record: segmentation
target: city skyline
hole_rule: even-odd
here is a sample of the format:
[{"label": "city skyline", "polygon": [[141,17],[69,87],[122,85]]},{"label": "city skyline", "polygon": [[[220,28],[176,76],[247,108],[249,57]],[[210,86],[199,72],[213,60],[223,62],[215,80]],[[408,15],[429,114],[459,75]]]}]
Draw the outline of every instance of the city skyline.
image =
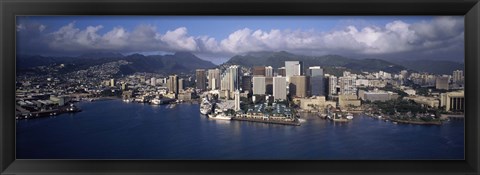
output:
[{"label": "city skyline", "polygon": [[223,62],[232,56],[257,51],[286,51],[298,54],[311,55],[337,54],[355,58],[362,58],[369,57],[395,59],[429,59],[463,61],[464,57],[464,35],[463,16],[392,16],[374,17],[370,16],[344,17],[332,16],[278,17],[267,16],[263,17],[191,17],[172,16],[168,17],[141,17],[85,16],[51,17],[23,16],[17,18],[17,54],[64,55],[76,56],[92,52],[118,52],[124,54],[138,53],[147,54],[163,54],[184,51],[192,52],[203,59],[217,63]]},{"label": "city skyline", "polygon": [[[459,159],[464,158],[464,145],[465,89],[464,63],[452,62],[463,60],[463,17],[404,16],[400,17],[262,17],[108,17],[17,17],[17,54],[15,88],[15,116],[17,127],[17,158],[95,158],[212,159],[238,158],[257,159]],[[415,61],[397,60],[387,60],[406,56]],[[216,65],[211,62],[228,59],[224,64]],[[38,56],[37,54],[67,55],[72,56]]]}]

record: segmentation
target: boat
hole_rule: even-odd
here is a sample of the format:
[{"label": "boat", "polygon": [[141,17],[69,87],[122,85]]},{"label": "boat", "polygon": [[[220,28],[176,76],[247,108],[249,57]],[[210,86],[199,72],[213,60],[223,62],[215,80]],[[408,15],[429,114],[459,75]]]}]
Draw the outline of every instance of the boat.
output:
[{"label": "boat", "polygon": [[398,124],[398,122],[393,122],[393,124]]},{"label": "boat", "polygon": [[151,100],[151,104],[158,105],[162,104],[161,103],[161,100],[157,98],[153,98],[155,99]]},{"label": "boat", "polygon": [[349,113],[348,113],[346,117],[348,120],[352,120],[353,118],[353,114]]},{"label": "boat", "polygon": [[207,116],[211,119],[222,120],[231,120],[233,116],[226,115],[222,113],[216,115],[214,114],[210,114]]}]

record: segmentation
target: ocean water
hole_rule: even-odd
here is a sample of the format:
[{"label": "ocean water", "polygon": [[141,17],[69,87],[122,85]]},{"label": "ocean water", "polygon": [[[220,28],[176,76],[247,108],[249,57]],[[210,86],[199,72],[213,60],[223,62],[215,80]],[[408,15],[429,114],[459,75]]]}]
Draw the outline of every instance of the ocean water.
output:
[{"label": "ocean water", "polygon": [[109,100],[110,101],[81,102],[77,104],[83,111],[75,114],[63,114],[58,116],[28,120],[18,120],[16,124],[16,159],[172,159],[205,160],[231,159],[262,160],[389,160],[464,159],[464,120],[452,120],[440,126],[401,124],[395,124],[363,116],[357,116],[349,123],[338,123],[313,117],[301,118],[301,126],[290,126],[240,121],[231,121],[211,120],[200,114],[198,104],[180,104],[170,110],[167,106],[154,106],[146,104],[126,103],[119,100]]}]

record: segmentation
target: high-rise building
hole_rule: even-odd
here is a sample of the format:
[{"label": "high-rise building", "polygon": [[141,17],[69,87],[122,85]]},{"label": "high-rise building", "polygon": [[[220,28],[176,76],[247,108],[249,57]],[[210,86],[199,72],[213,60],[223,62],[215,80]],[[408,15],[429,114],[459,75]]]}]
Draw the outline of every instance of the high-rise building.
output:
[{"label": "high-rise building", "polygon": [[310,67],[307,72],[307,76],[308,74],[310,77],[310,82],[309,93],[313,96],[324,96],[325,94],[325,90],[323,70],[320,66],[316,66],[314,67]]},{"label": "high-rise building", "polygon": [[229,89],[232,94],[235,90],[239,90],[240,88],[240,67],[237,65],[231,65],[227,70],[229,73]]},{"label": "high-rise building", "polygon": [[340,87],[340,94],[343,95],[357,95],[356,80],[356,78],[351,76],[345,76],[338,78],[338,83]]},{"label": "high-rise building", "polygon": [[245,92],[246,91],[247,91],[251,92],[252,90],[252,77],[250,76],[242,76],[241,81],[242,82],[241,85],[241,90]]},{"label": "high-rise building", "polygon": [[184,89],[184,80],[185,79],[182,78],[178,79],[178,88],[179,92],[182,92]]},{"label": "high-rise building", "polygon": [[286,88],[287,84],[286,79],[286,77],[273,77],[273,95],[275,100],[286,100],[287,91]]},{"label": "high-rise building", "polygon": [[464,79],[463,70],[457,70],[453,71],[453,83],[458,84],[462,84],[464,83]]},{"label": "high-rise building", "polygon": [[207,81],[205,69],[197,69],[196,72],[196,88],[201,90],[203,90],[201,91],[206,90],[206,81]]},{"label": "high-rise building", "polygon": [[151,85],[151,86],[155,86],[156,84],[156,78],[154,77],[152,77],[150,81]]},{"label": "high-rise building", "polygon": [[332,75],[329,75],[328,78],[328,95],[336,95],[338,94],[337,89],[338,80],[336,76]]},{"label": "high-rise building", "polygon": [[116,80],[112,79],[110,81],[110,86],[113,87],[115,86],[115,81]]},{"label": "high-rise building", "polygon": [[226,71],[222,74],[221,79],[221,85],[220,89],[224,91],[229,91],[230,89],[230,82],[229,84],[230,80],[229,81],[230,77],[230,72],[228,71]]},{"label": "high-rise building", "polygon": [[215,90],[220,88],[220,70],[218,69],[209,69],[208,72],[208,77],[207,75],[208,81],[208,89],[211,90]]},{"label": "high-rise building", "polygon": [[296,75],[291,77],[290,76],[289,91],[289,92],[291,96],[303,98],[308,96],[308,93],[307,93],[309,85],[309,77],[307,76],[300,76]]},{"label": "high-rise building", "polygon": [[281,76],[285,77],[286,76],[286,72],[285,67],[280,67],[279,69],[278,67],[277,76]]},{"label": "high-rise building", "polygon": [[274,72],[272,67],[271,66],[267,66],[266,68],[265,66],[265,76],[268,77],[273,77]]},{"label": "high-rise building", "polygon": [[253,76],[265,76],[266,71],[266,67],[262,66],[254,66],[253,69]]},{"label": "high-rise building", "polygon": [[303,62],[299,61],[285,61],[285,67],[286,79],[288,83],[290,78],[291,77],[295,75],[302,75],[303,71]]},{"label": "high-rise building", "polygon": [[266,93],[266,82],[265,77],[253,77],[253,94],[258,95],[256,94],[261,95],[267,94]]},{"label": "high-rise building", "polygon": [[240,109],[240,94],[239,90],[236,90],[234,96],[235,103],[234,105],[234,109],[235,111],[239,111]]},{"label": "high-rise building", "polygon": [[436,89],[440,89],[447,90],[449,89],[449,78],[447,77],[443,77],[443,76],[441,77],[437,77],[435,83],[435,85]]},{"label": "high-rise building", "polygon": [[266,91],[265,93],[269,95],[273,95],[273,77],[265,77],[265,84],[266,86],[265,91]]},{"label": "high-rise building", "polygon": [[179,97],[178,96],[179,91],[178,76],[176,75],[170,75],[168,80],[167,83],[167,87],[169,91],[170,92],[175,94],[175,98]]}]

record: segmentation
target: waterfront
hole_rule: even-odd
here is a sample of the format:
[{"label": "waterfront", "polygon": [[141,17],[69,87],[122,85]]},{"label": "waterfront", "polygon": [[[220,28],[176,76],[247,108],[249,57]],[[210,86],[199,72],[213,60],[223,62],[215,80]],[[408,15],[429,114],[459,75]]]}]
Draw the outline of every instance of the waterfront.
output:
[{"label": "waterfront", "polygon": [[210,120],[199,113],[199,104],[180,104],[172,108],[133,103],[125,103],[119,100],[81,102],[76,104],[84,111],[73,114],[63,114],[51,117],[17,121],[17,159],[181,159],[318,159],[445,159],[464,159],[464,120],[451,120],[440,126],[400,124],[360,116],[347,123],[338,123],[313,117],[301,118],[301,126],[291,126],[238,121]]}]

